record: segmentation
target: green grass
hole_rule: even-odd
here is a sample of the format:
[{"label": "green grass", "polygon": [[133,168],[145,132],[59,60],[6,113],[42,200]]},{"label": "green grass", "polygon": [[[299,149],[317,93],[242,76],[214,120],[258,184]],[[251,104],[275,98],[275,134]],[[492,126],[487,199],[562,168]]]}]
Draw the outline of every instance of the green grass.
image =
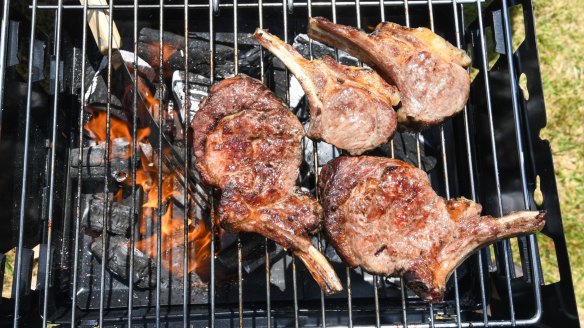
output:
[{"label": "green grass", "polygon": [[[572,273],[581,320],[584,319],[584,118],[584,34],[579,22],[584,16],[584,1],[562,0],[534,0],[537,38],[548,121],[547,127],[542,132],[542,137],[550,141],[553,152],[564,226],[572,268]],[[549,250],[551,245],[543,243],[542,248],[544,268],[547,264],[553,265],[553,255]],[[546,272],[546,278],[554,280],[553,273]]]}]

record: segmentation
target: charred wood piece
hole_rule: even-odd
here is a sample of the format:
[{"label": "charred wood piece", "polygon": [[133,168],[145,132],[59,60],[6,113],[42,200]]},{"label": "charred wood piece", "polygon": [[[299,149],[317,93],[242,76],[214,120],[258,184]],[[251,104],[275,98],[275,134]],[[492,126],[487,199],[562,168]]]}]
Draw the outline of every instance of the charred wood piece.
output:
[{"label": "charred wood piece", "polygon": [[[242,246],[242,266],[246,273],[251,273],[260,267],[265,265],[266,257],[266,248],[265,237],[251,233],[239,233]],[[221,249],[217,256],[217,261],[223,265],[229,272],[236,272],[238,265],[238,256],[237,235],[228,232],[224,232],[221,237]],[[274,263],[287,253],[283,248],[269,239],[267,244],[270,260]]]},{"label": "charred wood piece", "polygon": [[[81,177],[84,181],[93,180],[103,180],[106,174],[105,157],[105,142],[99,144],[85,147],[81,150],[78,148],[72,149],[70,153],[70,177],[76,179],[81,169]],[[118,182],[124,182],[130,175],[130,165],[131,159],[128,155],[130,150],[131,145],[131,141],[121,138],[113,139],[111,146],[111,157],[109,166],[111,177]],[[82,151],[82,160],[79,164],[79,152]],[[140,151],[139,147],[136,151]]]},{"label": "charred wood piece", "polygon": [[[179,70],[184,70],[185,66],[184,58],[185,46],[185,37],[168,32],[163,32],[164,46],[164,56],[162,65],[164,74],[163,79],[171,81],[173,72]],[[192,38],[189,38],[189,61],[188,65],[190,73],[201,74],[208,74],[210,67],[210,62],[208,54],[209,44],[208,35],[202,34],[191,34]],[[147,62],[157,71],[160,65],[160,34],[159,30],[148,28],[143,28],[140,32],[138,44],[138,55]],[[230,46],[219,43],[215,44],[215,72],[219,78],[225,78],[235,74],[233,59],[234,49]],[[251,75],[257,74],[260,60],[260,53],[259,46],[252,44],[249,34],[241,36],[242,40],[248,38],[250,50],[243,50],[239,55],[239,61],[242,72]],[[232,35],[230,43],[234,42]]]},{"label": "charred wood piece", "polygon": [[[305,58],[310,58],[312,53],[313,57],[318,59],[326,55],[331,57],[336,58],[335,49],[317,41],[313,41],[309,37],[305,34],[299,34],[294,38],[293,47]],[[338,50],[338,62],[341,64],[351,66],[359,66],[359,60],[355,57],[342,50]],[[310,45],[311,40],[313,45]]]},{"label": "charred wood piece", "polygon": [[[101,233],[103,230],[103,225],[104,215],[106,212],[106,204],[103,198],[93,195],[84,195],[82,202],[83,208],[82,225],[95,231]],[[108,222],[107,232],[118,235],[127,235],[130,230],[131,215],[132,211],[131,206],[116,202],[110,201],[107,210]],[[141,206],[135,206],[134,215],[138,216]]]},{"label": "charred wood piece", "polygon": [[[127,281],[129,276],[130,242],[127,238],[113,235],[108,237],[107,250],[106,249],[107,259],[106,267],[108,271],[121,280]],[[156,284],[155,278],[156,266],[146,254],[135,248],[134,249],[134,270],[133,281],[135,286],[139,288],[146,289],[150,288]],[[103,262],[103,256],[102,252],[103,246],[103,235],[92,241],[90,248],[92,253],[98,260]]]}]

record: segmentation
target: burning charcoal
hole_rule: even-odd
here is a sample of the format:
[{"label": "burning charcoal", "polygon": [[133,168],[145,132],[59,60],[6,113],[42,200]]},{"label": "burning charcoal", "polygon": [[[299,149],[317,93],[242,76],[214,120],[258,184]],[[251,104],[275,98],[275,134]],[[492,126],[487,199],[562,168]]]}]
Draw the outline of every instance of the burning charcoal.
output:
[{"label": "burning charcoal", "polygon": [[[125,63],[126,67],[131,70],[129,74],[133,74],[134,60],[134,53],[128,51],[120,50],[115,52],[112,61],[114,63],[121,64],[122,62]],[[138,69],[138,75],[146,79],[151,82],[155,81],[157,74],[157,72],[145,61],[142,58],[138,57],[137,67]],[[121,58],[117,58],[116,56],[121,56]]]},{"label": "burning charcoal", "polygon": [[[340,155],[340,151],[332,145],[325,142],[317,142],[318,156],[318,162],[319,166],[323,166],[329,161],[339,156]],[[304,154],[304,158],[311,168],[314,164],[313,141],[305,137],[302,142],[303,146]]]},{"label": "burning charcoal", "polygon": [[[168,32],[163,32],[164,46],[164,57],[163,68],[165,80],[171,80],[174,71],[179,70],[184,70],[185,66],[184,59],[185,44],[184,37]],[[209,43],[208,36],[203,34],[190,34],[194,37],[189,38],[189,70],[191,73],[207,75],[210,70],[209,51]],[[148,62],[156,71],[159,67],[160,45],[159,40],[160,36],[158,30],[147,28],[143,28],[140,32],[138,48],[138,52],[141,58]],[[230,46],[219,43],[215,45],[215,73],[219,78],[223,78],[234,75],[234,66],[233,59],[234,49]],[[259,46],[254,45],[254,48],[247,51],[241,51],[239,55],[240,59],[241,72],[249,75],[258,74],[257,70],[259,66]],[[250,40],[249,35],[241,37],[244,39]],[[223,37],[228,40],[227,34]],[[224,42],[230,45],[232,42]],[[252,41],[247,41],[251,45]]]},{"label": "burning charcoal", "polygon": [[130,160],[129,156],[131,153],[131,143],[129,139],[123,138],[117,138],[112,141],[111,150],[111,154],[112,158],[111,162],[112,166],[111,175],[117,182],[121,183],[127,180],[130,174]]},{"label": "burning charcoal", "polygon": [[[104,199],[94,195],[85,195],[82,203],[84,207],[83,210],[82,222],[83,226],[90,228],[95,231],[101,233],[103,229],[103,222],[105,210],[105,204]],[[125,235],[129,232],[130,226],[130,221],[131,207],[117,202],[110,201],[109,203],[108,224],[107,231],[117,235]],[[135,207],[135,212],[139,211],[140,207]]]},{"label": "burning charcoal", "polygon": [[[396,133],[393,139],[393,154],[395,157],[415,166],[417,166],[417,153],[416,134],[406,133]],[[420,148],[420,154],[422,161],[422,166],[424,171],[429,172],[436,166],[437,161],[435,153],[437,148],[430,143],[429,139],[425,139],[421,137]],[[329,161],[341,155],[341,151],[333,146],[324,142],[317,142],[318,152],[318,162],[319,166],[323,166]],[[314,164],[313,141],[309,139],[305,138],[303,142],[304,159],[308,166],[305,168],[301,167],[302,172],[301,176],[304,176],[311,171]],[[392,156],[392,151],[388,143],[368,152],[366,154],[386,157]],[[300,183],[304,186],[306,184]]]},{"label": "burning charcoal", "polygon": [[[108,248],[106,252],[108,256],[106,267],[112,274],[127,282],[129,274],[129,249],[130,241],[124,237],[118,236],[110,236],[108,240]],[[151,261],[149,257],[138,249],[134,248],[134,274],[133,279],[134,283],[137,287],[145,289],[155,285],[155,275],[152,273],[156,271],[155,264]],[[103,237],[101,236],[92,242],[90,247],[93,254],[98,260],[102,261],[103,256],[102,252],[103,244]]]},{"label": "burning charcoal", "polygon": [[[138,126],[142,127],[146,125],[146,119],[143,112],[145,105],[152,107],[153,102],[157,104],[157,100],[153,97],[155,88],[153,83],[157,75],[156,71],[145,61],[139,57],[137,64],[138,71],[136,85],[134,85],[134,78],[133,74],[134,62],[134,54],[130,52],[119,50],[114,50],[111,61],[112,67],[111,86],[108,87],[108,78],[107,74],[108,62],[108,58],[104,57],[100,65],[96,71],[92,71],[91,66],[88,67],[85,79],[88,86],[87,91],[84,96],[87,104],[86,111],[93,113],[106,110],[109,101],[111,105],[111,113],[113,118],[114,117],[131,123],[134,112],[133,95],[134,87],[138,88],[141,100],[138,101]],[[168,100],[168,98],[162,100]]]},{"label": "burning charcoal", "polygon": [[[396,133],[393,139],[394,151],[394,155],[395,157],[415,166],[417,166],[418,157],[416,139],[417,138],[416,134],[410,133]],[[422,169],[427,172],[431,170],[435,167],[437,162],[436,155],[437,155],[436,150],[439,147],[435,147],[430,139],[423,138],[423,135],[420,135],[420,154],[422,162]],[[391,151],[388,144],[375,151],[384,155],[384,156],[391,155]],[[435,142],[439,140],[439,138],[433,138]]]},{"label": "burning charcoal", "polygon": [[[248,46],[257,47],[257,42],[253,38],[251,33],[238,33],[237,37],[237,41],[239,46]],[[214,34],[214,41],[219,44],[232,45],[234,40],[233,39],[233,34],[231,33],[218,32]],[[191,39],[209,40],[209,33],[201,32],[191,32],[188,37]]]},{"label": "burning charcoal", "polygon": [[[168,32],[163,32],[164,48],[164,55],[165,61],[163,62],[164,78],[170,80],[174,71],[184,69],[185,65],[184,60],[185,42],[184,37]],[[148,28],[144,28],[140,31],[138,47],[138,52],[141,58],[147,61],[157,71],[159,67],[160,46],[159,41],[160,34],[158,30]],[[194,72],[204,74],[210,72],[209,61],[209,42],[203,40],[189,39],[189,68]],[[233,49],[222,45],[216,45],[215,59],[217,64],[224,63],[232,59],[233,53]]]},{"label": "burning charcoal", "polygon": [[[293,47],[297,50],[306,58],[310,58],[311,54],[310,50],[309,39],[306,34],[298,34],[294,40]],[[322,43],[313,40],[312,45],[312,54],[314,58],[320,58],[325,55],[335,58],[336,54],[334,48],[328,46]],[[354,66],[358,66],[358,59],[339,49],[338,54],[338,62],[344,65]]]},{"label": "burning charcoal", "polygon": [[338,264],[344,263],[337,253],[335,249],[330,244],[326,244],[328,245],[325,248],[324,253],[327,259],[332,263],[340,263]]},{"label": "burning charcoal", "polygon": [[[239,233],[242,245],[242,252],[243,258],[242,267],[249,274],[265,264],[266,257],[265,259],[266,250],[265,237],[256,234],[248,233]],[[221,249],[217,257],[218,262],[225,266],[226,269],[230,271],[236,271],[238,266],[238,254],[236,238],[226,237],[225,235],[237,236],[234,234],[224,233],[221,239]],[[285,254],[284,249],[270,240],[268,242],[268,249],[271,261],[276,261]]]},{"label": "burning charcoal", "polygon": [[122,108],[122,103],[120,95],[114,92],[109,92],[107,84],[107,69],[108,61],[106,57],[104,57],[96,71],[92,71],[91,66],[88,66],[85,80],[86,78],[87,91],[83,96],[87,105],[87,110],[91,112],[100,110],[105,111],[109,100],[111,106],[110,111],[112,116],[122,119],[126,119],[126,115]]},{"label": "burning charcoal", "polygon": [[[101,143],[93,146],[84,147],[80,167],[78,162],[79,154],[79,148],[75,148],[71,150],[70,163],[71,167],[70,176],[76,179],[80,169],[81,171],[81,177],[84,181],[93,180],[103,180],[105,176],[105,165],[104,161],[105,151],[105,143]],[[110,170],[112,177],[118,181],[123,181],[129,176],[130,168],[130,158],[121,158],[112,156],[112,160],[110,162]],[[124,149],[129,149],[131,143],[120,140],[116,142],[116,138],[112,144],[112,151],[120,152]]]},{"label": "burning charcoal", "polygon": [[[244,73],[249,75],[254,76],[259,74],[259,64],[261,60],[261,56],[262,52],[261,52],[259,47],[257,47],[244,52],[240,52],[238,60],[239,60],[239,65],[241,66]],[[266,58],[270,55],[266,53],[263,58]]]},{"label": "burning charcoal", "polygon": [[[189,88],[188,92],[189,96],[189,117],[192,119],[198,109],[199,105],[203,98],[207,96],[207,90],[210,85],[210,80],[205,76],[189,73],[188,76]],[[175,71],[172,80],[172,88],[174,96],[179,106],[179,111],[181,118],[181,122],[185,124],[185,113],[184,109],[185,105],[185,88],[186,80],[184,71]],[[190,125],[190,121],[186,124]]]}]

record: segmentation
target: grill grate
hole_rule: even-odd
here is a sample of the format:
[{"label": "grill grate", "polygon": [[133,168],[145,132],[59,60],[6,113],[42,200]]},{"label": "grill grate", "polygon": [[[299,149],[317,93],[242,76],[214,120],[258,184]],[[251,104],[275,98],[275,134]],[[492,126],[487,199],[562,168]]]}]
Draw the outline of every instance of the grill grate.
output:
[{"label": "grill grate", "polygon": [[[45,216],[36,222],[27,212],[30,199],[35,197],[29,169],[35,166],[32,138],[35,81],[32,74],[27,74],[21,176],[18,192],[18,210],[11,227],[16,237],[5,250],[16,246],[13,293],[0,304],[1,313],[6,313],[14,327],[60,323],[73,326],[231,326],[338,326],[415,327],[528,326],[554,318],[565,326],[578,326],[570,270],[557,201],[549,148],[538,136],[545,114],[537,61],[531,1],[494,0],[312,1],[283,0],[275,2],[232,0],[228,2],[155,1],[121,0],[100,1],[32,0],[22,14],[29,17],[28,58],[34,58],[41,20],[49,15],[54,19],[51,63],[50,108],[43,203]],[[263,240],[265,252],[265,290],[259,302],[245,291],[243,240],[237,236],[237,294],[232,304],[223,302],[217,276],[217,260],[211,256],[208,303],[192,304],[189,268],[189,221],[196,210],[184,192],[181,302],[169,307],[165,302],[162,267],[162,235],[163,205],[156,210],[156,255],[155,284],[151,307],[135,306],[137,292],[134,286],[135,254],[130,250],[127,298],[123,308],[112,306],[108,288],[111,283],[107,270],[108,238],[103,238],[98,293],[98,311],[85,308],[78,292],[83,279],[80,275],[85,241],[82,235],[82,169],[77,170],[77,179],[63,179],[62,155],[74,148],[82,150],[88,141],[84,134],[88,63],[93,51],[88,26],[90,15],[98,10],[108,10],[107,45],[114,41],[114,21],[128,26],[123,37],[133,55],[133,62],[138,63],[139,26],[144,19],[158,20],[159,63],[165,58],[165,30],[169,21],[180,20],[187,50],[192,31],[209,33],[209,79],[212,84],[217,80],[217,32],[232,32],[234,74],[240,72],[240,32],[248,33],[257,26],[279,31],[284,41],[304,30],[306,19],[316,13],[361,28],[372,22],[392,20],[407,26],[425,26],[447,37],[457,47],[472,50],[473,66],[481,71],[474,80],[469,102],[459,116],[428,132],[414,135],[413,161],[422,169],[427,139],[437,141],[438,164],[430,174],[433,186],[446,198],[465,196],[483,204],[486,212],[499,216],[511,210],[536,208],[533,198],[535,177],[540,175],[552,181],[541,187],[547,199],[542,208],[548,211],[548,224],[544,233],[554,239],[562,280],[556,284],[544,285],[536,235],[519,238],[522,267],[516,268],[509,239],[496,244],[493,250],[484,248],[466,262],[475,270],[475,304],[471,307],[461,301],[467,286],[457,270],[452,274],[453,295],[450,300],[436,305],[421,301],[407,292],[403,280],[371,276],[372,297],[363,297],[362,285],[353,280],[357,272],[344,266],[346,294],[341,297],[327,297],[321,292],[314,300],[306,296],[303,267],[290,255],[291,299],[283,300],[273,293],[271,266],[278,260],[271,258],[268,239]],[[8,103],[9,25],[15,10],[23,10],[9,0],[4,0],[0,50],[0,109]],[[129,71],[133,82],[131,164],[138,160],[138,110],[144,103],[138,88],[138,65],[134,64]],[[27,270],[26,250],[35,243],[43,245],[38,281],[43,281],[35,294],[22,277]],[[151,120],[159,127],[154,132],[158,186],[163,186],[163,169],[167,155],[162,109]],[[105,172],[111,172],[110,159],[114,60],[107,60],[107,82]],[[514,54],[509,4],[523,6],[526,34],[525,44]],[[130,227],[136,226],[139,213],[136,165],[131,165]],[[529,102],[521,98],[517,72],[530,72],[535,85]],[[111,176],[106,173],[102,182],[104,187],[103,236],[108,234]],[[494,31],[498,50],[503,57],[490,71],[487,28]],[[182,178],[187,189],[197,179],[189,160],[184,160],[174,169]],[[272,81],[272,67],[260,48],[259,78],[269,86]],[[310,141],[312,152],[312,185],[318,185],[319,143]],[[214,214],[213,191],[194,185],[192,191],[206,192],[209,213]],[[67,24],[72,22],[82,26],[76,49]],[[290,105],[289,71],[284,70],[284,100]],[[139,237],[135,229],[129,229],[129,249],[133,250]],[[188,146],[173,156],[190,159],[192,155]],[[396,299],[379,291],[386,285],[392,285]],[[190,72],[189,51],[184,51],[184,72]],[[218,249],[215,234],[211,233],[211,255]],[[317,241],[319,252],[327,249],[323,238],[320,234]],[[78,151],[75,158],[80,168],[83,164],[83,151]],[[58,266],[71,267],[65,281]],[[191,134],[183,133],[183,145],[191,145]],[[397,156],[393,140],[388,147],[390,157]],[[58,73],[71,66],[71,79]],[[37,63],[29,59],[27,72],[33,72]],[[157,94],[158,108],[163,108],[163,92]],[[72,84],[70,95],[62,89],[63,82]],[[314,58],[313,41],[308,40],[310,59]],[[163,204],[163,189],[158,188],[158,204]],[[37,235],[27,232],[37,225],[41,227]],[[76,74],[80,76],[77,93],[73,82]],[[32,298],[41,304],[35,315]],[[115,51],[110,46],[106,57],[113,58]],[[209,219],[210,229],[215,232],[215,220]],[[160,63],[158,75],[164,76],[164,67]],[[557,298],[566,305],[557,310]],[[70,58],[70,47],[79,53]],[[464,22],[465,17],[477,17],[471,22]],[[524,273],[522,277],[515,276],[518,269]],[[190,90],[187,76],[185,94]],[[166,87],[161,79],[158,90]],[[1,142],[8,140],[2,131]],[[76,93],[80,101],[70,99]],[[185,110],[187,123],[191,114]]]}]

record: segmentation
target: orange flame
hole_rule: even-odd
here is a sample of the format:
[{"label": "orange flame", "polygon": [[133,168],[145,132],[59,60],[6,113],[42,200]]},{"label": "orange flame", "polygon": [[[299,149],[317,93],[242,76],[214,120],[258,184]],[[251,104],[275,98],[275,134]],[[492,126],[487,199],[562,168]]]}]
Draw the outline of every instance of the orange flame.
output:
[{"label": "orange flame", "polygon": [[[182,260],[184,237],[184,218],[180,215],[175,215],[170,205],[168,209],[162,217],[161,226],[162,237],[161,238],[162,243],[161,252],[162,257],[161,261],[166,270],[174,274],[181,277],[185,274]],[[188,232],[187,236],[188,250],[188,263],[187,272],[195,271],[202,281],[207,282],[210,280],[209,266],[211,254],[210,250],[211,240],[211,233],[203,222],[198,222],[196,227],[192,225],[192,222],[188,222]],[[155,234],[136,242],[136,248],[153,258],[157,257],[156,247],[157,235]]]},{"label": "orange flame", "polygon": [[121,202],[123,198],[123,189],[121,188],[120,187],[114,196],[114,201],[119,202]]},{"label": "orange flame", "polygon": [[[174,175],[170,174],[163,177],[162,186],[162,201],[165,202],[170,198],[174,196],[180,196],[179,192],[174,190]],[[155,179],[150,179],[153,180],[152,185],[148,192],[148,201],[142,207],[147,207],[158,208],[158,181]]]},{"label": "orange flame", "polygon": [[[161,218],[161,233],[162,242],[161,253],[162,257],[161,262],[168,271],[178,276],[184,276],[184,268],[182,259],[184,238],[184,217],[174,213],[172,203],[169,203],[168,208]],[[188,250],[188,265],[187,272],[195,271],[204,283],[210,280],[210,270],[209,266],[211,255],[210,247],[211,243],[211,233],[202,221],[195,226],[189,219],[187,236]],[[147,200],[142,206],[143,213],[140,231],[143,235],[147,233],[148,220],[157,221],[155,211],[158,207],[158,183],[156,178],[157,170],[150,170],[138,169],[136,178],[137,182],[147,194]],[[162,195],[163,203],[167,203],[171,197],[179,195],[179,191],[175,190],[175,175],[163,173],[162,188]],[[155,234],[136,242],[136,248],[153,258],[157,257],[156,246],[157,235]]]},{"label": "orange flame", "polygon": [[[84,127],[96,142],[106,142],[106,132],[107,114],[99,111],[94,113],[91,119],[86,123]],[[132,139],[132,135],[126,122],[114,117],[110,117],[110,147],[114,139],[122,138],[131,141]],[[150,127],[136,130],[136,137],[139,142],[146,140],[150,134]],[[128,159],[131,155],[131,148],[130,146],[124,157]]]},{"label": "orange flame", "polygon": [[[168,204],[168,208],[161,219],[161,230],[162,246],[161,250],[163,266],[170,272],[178,276],[183,276],[184,272],[183,260],[184,232],[185,224],[183,216],[173,212],[173,205],[168,200],[174,196],[180,196],[180,191],[175,190],[175,174],[163,172],[161,192],[163,203]],[[187,223],[188,263],[187,273],[195,270],[197,274],[204,282],[208,282],[210,277],[211,239],[211,233],[202,221],[194,223],[190,219]],[[141,237],[147,235],[150,227],[157,221],[156,210],[159,206],[158,201],[158,195],[159,189],[157,175],[161,169],[153,165],[147,157],[142,152],[141,161],[142,166],[136,170],[136,184],[141,187],[147,196],[142,206],[142,213],[140,225],[140,231]],[[100,143],[106,141],[106,112],[95,112],[93,116],[84,127],[90,134],[95,141]],[[115,139],[122,138],[128,141],[132,142],[132,134],[127,123],[115,117],[110,117],[110,146]],[[159,101],[152,94],[144,82],[140,78],[137,84],[139,92],[153,117],[158,117]],[[153,234],[135,242],[136,248],[153,258],[157,257],[156,246],[157,235]],[[137,129],[136,138],[138,143],[148,143],[148,138],[151,132],[149,128]],[[123,197],[123,190],[124,186],[120,186],[114,197],[114,201],[121,201]],[[131,157],[132,146],[123,156]]]}]

